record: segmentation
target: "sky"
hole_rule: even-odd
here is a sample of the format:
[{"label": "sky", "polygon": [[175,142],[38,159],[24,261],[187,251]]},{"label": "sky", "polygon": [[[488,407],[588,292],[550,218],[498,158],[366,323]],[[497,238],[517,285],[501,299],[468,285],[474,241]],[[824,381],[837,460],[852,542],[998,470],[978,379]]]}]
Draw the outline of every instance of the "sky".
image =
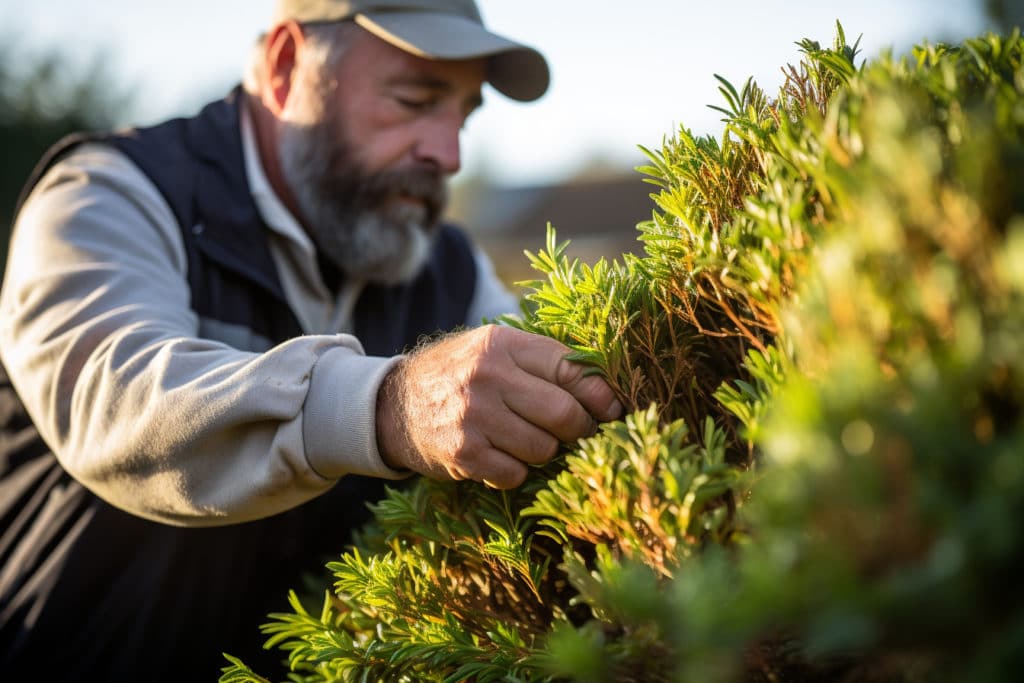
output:
[{"label": "sky", "polygon": [[[887,49],[903,55],[916,41],[959,40],[991,28],[977,0],[632,0],[477,0],[488,28],[538,48],[548,59],[552,73],[551,90],[539,101],[527,104],[512,102],[485,87],[485,107],[470,118],[463,135],[463,177],[483,174],[504,185],[547,184],[604,166],[631,168],[642,161],[638,145],[656,148],[682,125],[698,134],[720,134],[720,114],[707,106],[722,104],[715,73],[740,86],[750,76],[772,94],[782,81],[781,66],[800,60],[796,42],[806,37],[830,45],[839,20],[850,42],[861,36],[861,57],[872,57]],[[122,113],[122,125],[154,123],[166,117],[190,113],[209,100],[219,98],[238,81],[254,37],[267,26],[275,0],[0,0],[0,41],[33,53],[58,49],[80,64],[104,57],[115,88],[129,92],[132,105]]]}]

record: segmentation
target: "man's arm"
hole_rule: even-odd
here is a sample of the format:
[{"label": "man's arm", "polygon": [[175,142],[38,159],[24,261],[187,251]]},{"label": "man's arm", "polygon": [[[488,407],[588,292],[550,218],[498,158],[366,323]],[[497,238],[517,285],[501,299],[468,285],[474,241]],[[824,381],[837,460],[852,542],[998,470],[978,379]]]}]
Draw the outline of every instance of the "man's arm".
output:
[{"label": "man's arm", "polygon": [[[359,342],[349,335],[322,335],[297,338],[258,354],[198,336],[199,322],[189,303],[185,257],[178,226],[156,189],[127,159],[107,148],[88,145],[62,161],[40,183],[18,218],[0,299],[0,355],[36,426],[68,472],[110,503],[144,517],[181,525],[223,524],[266,516],[293,507],[324,492],[345,472],[397,477],[377,456],[373,421],[376,384],[394,361],[363,356]],[[345,433],[347,445],[313,453],[307,451],[304,433]],[[322,380],[319,392],[309,389],[314,375]]]}]

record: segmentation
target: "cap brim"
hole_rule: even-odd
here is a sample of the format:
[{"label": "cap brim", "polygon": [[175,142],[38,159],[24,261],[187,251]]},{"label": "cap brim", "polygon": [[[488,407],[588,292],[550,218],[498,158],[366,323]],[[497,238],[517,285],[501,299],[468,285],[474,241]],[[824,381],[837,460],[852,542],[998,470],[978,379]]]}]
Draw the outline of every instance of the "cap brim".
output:
[{"label": "cap brim", "polygon": [[536,100],[546,92],[550,81],[549,69],[545,58],[534,49],[489,32],[478,23],[459,16],[418,12],[359,13],[355,18],[356,23],[383,40],[407,52],[428,59],[465,59],[488,58],[487,81],[497,90],[509,98],[524,102]]}]

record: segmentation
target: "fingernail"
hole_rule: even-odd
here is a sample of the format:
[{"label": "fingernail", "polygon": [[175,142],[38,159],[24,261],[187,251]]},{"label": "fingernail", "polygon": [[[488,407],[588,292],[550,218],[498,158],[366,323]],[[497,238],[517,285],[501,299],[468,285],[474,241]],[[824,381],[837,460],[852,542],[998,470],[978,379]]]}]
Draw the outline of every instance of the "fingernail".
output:
[{"label": "fingernail", "polygon": [[609,419],[616,419],[622,415],[623,411],[623,406],[619,400],[615,399],[609,407],[608,411]]}]

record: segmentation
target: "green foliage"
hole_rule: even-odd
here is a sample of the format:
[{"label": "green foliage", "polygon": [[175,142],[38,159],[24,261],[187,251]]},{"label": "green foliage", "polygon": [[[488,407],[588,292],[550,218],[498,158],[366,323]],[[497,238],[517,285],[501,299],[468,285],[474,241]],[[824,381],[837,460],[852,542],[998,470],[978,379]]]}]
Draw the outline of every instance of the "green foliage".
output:
[{"label": "green foliage", "polygon": [[[955,46],[923,44],[901,59],[886,53],[860,66],[840,27],[832,47],[801,41],[802,58],[773,98],[749,81],[739,90],[721,78],[724,132],[719,138],[694,136],[683,127],[642,169],[655,189],[653,217],[638,227],[646,254],[588,266],[571,259],[551,229],[545,249],[528,257],[542,278],[526,284],[522,316],[501,322],[559,339],[573,349],[573,358],[605,377],[629,409],[626,416],[564,450],[515,492],[497,492],[478,485],[421,482],[376,506],[376,521],[331,568],[337,581],[317,619],[297,604],[265,626],[269,644],[289,653],[292,680],[563,681],[1010,681],[1024,665],[1024,593],[1015,577],[1024,553],[1024,186],[1024,41],[1019,33],[980,36]],[[261,681],[234,659],[223,680]]]},{"label": "green foliage", "polygon": [[738,531],[735,527],[735,493],[739,478],[737,470],[725,463],[725,434],[708,418],[702,443],[692,443],[685,421],[677,420],[663,426],[653,405],[645,412],[638,411],[619,422],[604,425],[598,436],[582,440],[567,461],[567,467],[542,490],[537,493],[535,503],[521,512],[524,517],[537,517],[559,543],[566,545],[577,539],[594,546],[615,548],[615,556],[640,561],[667,577],[696,549],[707,543],[730,544]]},{"label": "green foliage", "polygon": [[[573,349],[572,359],[600,371],[628,409],[645,409],[653,404],[665,421],[683,418],[687,424],[704,426],[708,417],[734,431],[734,419],[709,399],[723,382],[746,376],[740,362],[746,341],[734,340],[736,358],[725,357],[721,351],[725,345],[702,328],[689,316],[696,300],[690,289],[674,288],[657,272],[663,257],[643,259],[627,254],[623,263],[600,261],[591,267],[565,256],[566,243],[557,243],[555,231],[549,227],[546,251],[528,255],[534,268],[545,275],[547,279],[520,283],[533,291],[523,298],[524,314],[521,318],[503,317],[503,323],[558,339]],[[747,455],[734,448],[731,452],[745,462]]]}]

